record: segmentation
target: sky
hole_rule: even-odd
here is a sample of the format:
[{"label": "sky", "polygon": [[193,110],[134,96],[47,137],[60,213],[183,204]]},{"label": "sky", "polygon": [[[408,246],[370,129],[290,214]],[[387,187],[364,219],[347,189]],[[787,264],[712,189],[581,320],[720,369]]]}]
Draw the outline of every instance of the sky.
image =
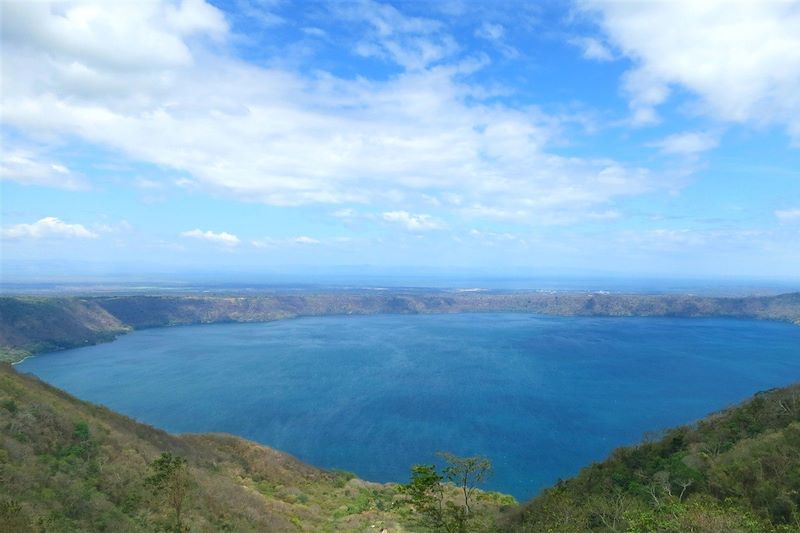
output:
[{"label": "sky", "polygon": [[583,0],[572,2],[420,2],[247,0],[100,2],[2,1],[0,262],[3,280],[99,273],[218,272],[394,271],[479,272],[494,275],[608,274],[626,276],[800,278],[800,2],[723,0],[646,2]]}]

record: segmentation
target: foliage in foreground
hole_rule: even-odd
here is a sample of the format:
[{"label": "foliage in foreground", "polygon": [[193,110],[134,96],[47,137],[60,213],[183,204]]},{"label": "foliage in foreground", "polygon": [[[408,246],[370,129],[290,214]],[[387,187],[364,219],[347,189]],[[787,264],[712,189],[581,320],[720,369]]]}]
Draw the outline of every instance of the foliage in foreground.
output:
[{"label": "foliage in foreground", "polygon": [[661,439],[646,441],[638,446],[617,449],[606,461],[588,466],[574,478],[559,483],[513,512],[506,518],[503,529],[507,531],[557,532],[612,531],[639,532],[779,532],[800,531],[800,385],[759,393],[748,402],[706,418],[694,426],[680,427],[667,431]]},{"label": "foliage in foreground", "polygon": [[0,528],[1,532],[170,531],[216,532],[221,531],[380,531],[384,526],[394,533],[408,530],[411,511],[393,485],[368,483],[344,472],[328,472],[306,465],[283,453],[228,435],[171,435],[73,397],[30,376],[20,375],[8,366],[0,365]]},{"label": "foliage in foreground", "polygon": [[0,364],[0,531],[379,531],[385,526],[393,533],[405,531],[656,532],[800,532],[800,385],[759,394],[744,404],[712,416],[691,427],[676,428],[638,446],[618,449],[606,461],[589,466],[574,478],[560,483],[519,508],[510,497],[475,489],[490,468],[485,459],[444,456],[446,466],[416,465],[409,483],[401,487],[364,482],[347,473],[318,470],[281,453],[229,435],[190,435],[174,436],[74,398],[31,377]]},{"label": "foliage in foreground", "polygon": [[412,467],[410,481],[399,489],[406,497],[414,512],[414,523],[426,531],[450,533],[465,533],[473,531],[494,531],[499,511],[517,504],[511,497],[495,493],[479,491],[476,487],[491,474],[491,463],[487,458],[479,456],[467,457],[459,457],[447,452],[440,452],[439,456],[446,462],[440,472],[435,464],[419,464]]}]

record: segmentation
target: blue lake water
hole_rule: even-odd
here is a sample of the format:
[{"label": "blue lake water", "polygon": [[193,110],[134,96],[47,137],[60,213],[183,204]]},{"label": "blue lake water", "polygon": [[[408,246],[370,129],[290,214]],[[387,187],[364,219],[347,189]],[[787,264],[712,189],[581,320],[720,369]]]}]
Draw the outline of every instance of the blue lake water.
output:
[{"label": "blue lake water", "polygon": [[434,462],[437,450],[487,455],[496,469],[487,486],[523,498],[605,456],[615,447],[640,441],[643,433],[689,422],[760,391],[800,380],[800,328],[782,323],[718,319],[545,317],[521,314],[463,314],[459,315],[318,317],[257,324],[222,324],[155,329],[135,332],[110,343],[30,358],[16,366],[72,393],[171,432],[229,432],[278,448],[320,467],[345,469],[374,481],[406,481],[412,463]]}]

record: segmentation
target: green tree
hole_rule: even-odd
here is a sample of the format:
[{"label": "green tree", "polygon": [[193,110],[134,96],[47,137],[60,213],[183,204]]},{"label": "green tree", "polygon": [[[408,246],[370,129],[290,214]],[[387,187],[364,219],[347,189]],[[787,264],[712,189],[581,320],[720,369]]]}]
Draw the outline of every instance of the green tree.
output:
[{"label": "green tree", "polygon": [[435,531],[445,529],[444,496],[443,477],[438,473],[435,465],[426,465],[418,464],[411,467],[411,478],[408,484],[401,486],[400,491],[406,495],[419,518],[421,525]]},{"label": "green tree", "polygon": [[[491,473],[491,462],[486,458],[478,456],[468,457],[461,457],[445,452],[437,454],[447,463],[440,474],[435,465],[414,465],[411,470],[411,478],[408,484],[401,486],[400,491],[406,495],[419,518],[420,524],[433,531],[444,531],[448,533],[464,533],[470,530],[470,523],[475,514],[473,510],[473,494],[477,484],[481,483]],[[452,486],[456,488],[460,496],[454,498]],[[449,498],[447,492],[447,486],[451,487]]]},{"label": "green tree", "polygon": [[182,531],[182,519],[181,514],[192,484],[191,477],[186,459],[173,455],[169,452],[165,452],[149,465],[153,474],[146,478],[145,484],[151,488],[155,496],[162,499],[166,504],[171,507],[175,514],[175,526],[177,531]]},{"label": "green tree", "polygon": [[492,473],[491,461],[483,456],[459,457],[447,452],[441,452],[437,454],[447,462],[447,466],[443,469],[444,477],[462,490],[464,502],[465,513],[468,515],[472,512],[471,507],[471,503],[472,495],[477,485],[483,482]]}]

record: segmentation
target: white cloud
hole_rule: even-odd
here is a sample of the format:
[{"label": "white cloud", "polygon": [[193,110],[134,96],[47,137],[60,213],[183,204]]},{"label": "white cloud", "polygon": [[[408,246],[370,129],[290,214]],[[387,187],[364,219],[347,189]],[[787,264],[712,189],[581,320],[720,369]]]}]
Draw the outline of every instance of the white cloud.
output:
[{"label": "white cloud", "polygon": [[271,28],[286,23],[286,20],[273,12],[270,8],[273,8],[279,2],[275,2],[260,0],[239,0],[236,4],[237,12],[260,25],[267,28]]},{"label": "white cloud", "polygon": [[342,219],[349,219],[357,217],[358,213],[354,209],[350,208],[343,208],[337,210],[332,213],[332,216]]},{"label": "white cloud", "polygon": [[374,57],[393,61],[408,70],[421,70],[454,54],[459,49],[451,36],[444,32],[442,23],[432,19],[407,16],[391,5],[365,0],[352,4],[333,4],[337,15],[353,23],[365,23],[370,29],[365,38],[358,42],[354,49],[355,54],[367,57]]},{"label": "white cloud", "polygon": [[506,33],[504,26],[495,23],[485,22],[474,33],[476,37],[481,38],[490,42],[507,58],[514,58],[519,56],[519,51],[505,42],[504,38]]},{"label": "white cloud", "polygon": [[509,232],[501,232],[485,231],[476,229],[472,229],[468,232],[470,236],[477,239],[488,242],[504,242],[520,240],[520,236]]},{"label": "white cloud", "polygon": [[28,48],[47,51],[53,59],[51,66],[62,69],[71,65],[89,72],[93,69],[108,69],[120,71],[139,70],[148,71],[192,64],[192,55],[184,38],[193,35],[203,34],[219,38],[227,31],[227,24],[221,12],[202,0],[184,0],[178,3],[164,2],[2,2],[2,32],[4,41]]},{"label": "white cloud", "polygon": [[658,148],[665,154],[689,155],[693,155],[716,148],[719,144],[719,140],[716,135],[708,132],[685,132],[671,135],[650,144]]},{"label": "white cloud", "polygon": [[146,178],[139,177],[134,181],[134,185],[138,188],[147,191],[158,191],[163,190],[166,186],[163,182],[150,179]]},{"label": "white cloud", "polygon": [[583,7],[598,15],[599,22],[616,48],[635,63],[625,77],[622,84],[629,95],[635,122],[643,123],[657,121],[656,107],[669,99],[671,86],[678,86],[698,95],[703,112],[723,121],[758,124],[783,124],[796,143],[800,143],[800,12],[799,1],[693,0],[674,0],[666,2],[621,2],[610,0],[582,0]]},{"label": "white cloud", "polygon": [[306,246],[313,245],[317,245],[321,244],[321,240],[306,236],[297,236],[299,237],[294,237],[279,239],[268,237],[260,239],[252,240],[251,243],[255,248],[272,248],[281,246],[294,245]]},{"label": "white cloud", "polygon": [[228,246],[235,246],[240,243],[240,239],[235,235],[225,232],[216,233],[211,231],[203,231],[199,229],[189,230],[179,234],[183,237],[204,240],[213,243]]},{"label": "white cloud", "polygon": [[463,207],[459,209],[460,213],[468,217],[480,218],[503,219],[511,220],[514,219],[523,220],[530,215],[526,209],[507,209],[503,207],[488,206],[477,202]]},{"label": "white cloud", "polygon": [[328,33],[320,28],[314,27],[305,27],[301,29],[305,34],[310,35],[316,37],[326,37]]},{"label": "white cloud", "polygon": [[14,181],[26,185],[35,185],[59,188],[70,190],[79,190],[88,188],[88,184],[84,178],[73,172],[63,164],[52,161],[44,160],[34,152],[18,149],[7,149],[0,154],[0,179]]},{"label": "white cloud", "polygon": [[134,226],[126,220],[121,220],[121,221],[114,223],[95,224],[92,228],[93,231],[99,234],[131,233],[134,229]]},{"label": "white cloud", "polygon": [[306,236],[300,236],[293,239],[293,242],[297,244],[308,245],[313,245],[320,244],[320,240]]},{"label": "white cloud", "polygon": [[596,38],[588,37],[577,37],[569,40],[568,42],[582,50],[582,56],[587,59],[598,61],[610,61],[614,60],[614,56],[610,49]]},{"label": "white cloud", "polygon": [[9,239],[23,239],[62,238],[86,238],[90,239],[98,237],[98,234],[88,229],[80,224],[68,224],[55,217],[45,217],[31,224],[19,224],[2,228],[2,237]]},{"label": "white cloud", "polygon": [[411,231],[423,231],[441,229],[447,226],[443,222],[435,218],[428,214],[412,214],[406,211],[392,211],[382,213],[383,220],[390,222],[399,224]]},{"label": "white cloud", "polygon": [[789,208],[791,209],[777,210],[774,213],[775,215],[780,221],[785,222],[800,220],[800,208]]},{"label": "white cloud", "polygon": [[[185,175],[180,185],[271,205],[296,205],[314,203],[384,204],[379,210],[413,209],[407,198],[458,198],[461,206],[479,206],[486,212],[513,212],[517,218],[534,220],[554,211],[592,211],[620,198],[669,186],[645,169],[627,168],[612,160],[559,156],[548,149],[559,137],[560,120],[531,107],[516,109],[497,102],[480,87],[465,82],[465,75],[484,64],[478,60],[454,62],[449,51],[429,52],[449,39],[439,22],[402,15],[396,8],[367,2],[365,10],[350,10],[346,16],[365,22],[370,29],[367,41],[406,70],[384,80],[349,79],[322,72],[306,75],[284,69],[249,64],[203,46],[203,38],[229,39],[221,12],[198,0],[178,5],[149,3],[93,4],[90,17],[71,5],[15,4],[2,24],[20,24],[31,31],[3,33],[3,73],[4,123],[31,134],[78,139],[114,150],[131,159],[158,165]],[[159,15],[174,11],[181,23],[165,21]],[[143,44],[131,34],[140,31],[154,39]],[[407,39],[418,40],[412,48],[404,48]],[[442,209],[461,209],[450,201]],[[152,42],[166,46],[162,52]]]}]

